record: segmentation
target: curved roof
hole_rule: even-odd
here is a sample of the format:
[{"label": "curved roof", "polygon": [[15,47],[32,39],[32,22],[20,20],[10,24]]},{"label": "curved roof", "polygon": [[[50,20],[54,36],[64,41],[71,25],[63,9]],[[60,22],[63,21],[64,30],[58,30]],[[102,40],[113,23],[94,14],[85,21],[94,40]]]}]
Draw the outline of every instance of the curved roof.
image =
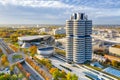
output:
[{"label": "curved roof", "polygon": [[22,48],[29,48],[31,45],[28,43],[23,43]]},{"label": "curved roof", "polygon": [[24,41],[37,39],[48,37],[51,35],[36,35],[34,36],[28,36],[18,37],[19,40],[23,40]]},{"label": "curved roof", "polygon": [[37,53],[43,56],[47,56],[52,55],[54,51],[54,47],[47,47],[45,48],[41,48],[37,49]]},{"label": "curved roof", "polygon": [[53,50],[55,48],[53,47],[48,47],[44,48],[39,48],[38,50],[44,51],[49,50]]}]

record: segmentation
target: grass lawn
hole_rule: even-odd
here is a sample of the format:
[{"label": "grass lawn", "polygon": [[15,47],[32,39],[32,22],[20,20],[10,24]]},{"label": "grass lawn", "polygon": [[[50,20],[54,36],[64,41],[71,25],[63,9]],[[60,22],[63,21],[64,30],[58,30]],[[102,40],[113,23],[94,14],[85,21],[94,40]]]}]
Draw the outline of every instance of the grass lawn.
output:
[{"label": "grass lawn", "polygon": [[20,59],[24,56],[20,55],[13,55],[12,58],[13,60],[18,59]]},{"label": "grass lawn", "polygon": [[85,66],[89,67],[98,71],[102,71],[102,69],[97,67],[92,66],[88,64],[85,64]]},{"label": "grass lawn", "polygon": [[0,53],[0,58],[3,54],[4,53]]},{"label": "grass lawn", "polygon": [[55,48],[55,52],[60,55],[65,56],[66,54],[67,53],[63,50],[61,50],[57,48]]}]

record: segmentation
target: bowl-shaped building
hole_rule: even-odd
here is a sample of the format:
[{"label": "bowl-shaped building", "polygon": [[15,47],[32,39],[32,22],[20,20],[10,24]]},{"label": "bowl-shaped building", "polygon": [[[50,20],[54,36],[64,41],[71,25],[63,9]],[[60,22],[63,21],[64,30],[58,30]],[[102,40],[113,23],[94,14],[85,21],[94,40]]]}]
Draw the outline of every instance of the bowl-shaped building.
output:
[{"label": "bowl-shaped building", "polygon": [[39,48],[37,49],[37,53],[42,56],[47,57],[51,56],[54,52],[54,47],[47,47],[45,48]]}]

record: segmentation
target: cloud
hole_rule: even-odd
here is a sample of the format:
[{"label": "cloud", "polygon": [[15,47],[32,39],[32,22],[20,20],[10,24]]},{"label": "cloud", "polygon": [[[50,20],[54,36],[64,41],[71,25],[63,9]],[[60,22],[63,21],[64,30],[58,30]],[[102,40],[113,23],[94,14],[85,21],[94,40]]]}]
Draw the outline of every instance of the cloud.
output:
[{"label": "cloud", "polygon": [[0,3],[4,5],[9,5],[7,4],[14,5],[24,6],[33,7],[42,7],[49,8],[47,7],[56,8],[69,8],[73,6],[71,6],[66,4],[60,1],[56,0],[0,0]]},{"label": "cloud", "polygon": [[[102,19],[104,18],[108,19],[108,17],[110,17],[114,18],[118,16],[120,16],[120,0],[0,0],[0,15],[5,17],[9,17],[9,16],[13,17],[17,18],[16,17],[20,16],[19,18],[38,20],[40,19],[43,20],[45,19],[50,21],[51,20],[58,22],[61,20],[63,22],[67,19],[68,19],[71,14],[75,12],[83,12],[87,14],[90,19],[96,20],[100,18]],[[7,13],[10,12],[9,14]],[[2,4],[2,8],[1,6]],[[11,7],[12,6],[14,7]]]}]

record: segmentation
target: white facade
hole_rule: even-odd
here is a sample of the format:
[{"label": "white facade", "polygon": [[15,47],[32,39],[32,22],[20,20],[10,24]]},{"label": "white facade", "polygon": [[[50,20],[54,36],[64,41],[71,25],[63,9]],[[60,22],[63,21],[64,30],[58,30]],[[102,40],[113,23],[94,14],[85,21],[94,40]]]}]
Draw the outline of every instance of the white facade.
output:
[{"label": "white facade", "polygon": [[44,48],[39,48],[37,49],[37,53],[42,56],[47,57],[51,56],[54,52],[54,48],[52,47],[48,47]]},{"label": "white facade", "polygon": [[47,28],[43,28],[39,29],[39,32],[48,32],[50,30]]},{"label": "white facade", "polygon": [[0,71],[0,75],[2,73],[6,74],[10,74],[10,70],[7,68],[3,69],[5,70]]},{"label": "white facade", "polygon": [[73,21],[71,20],[67,20],[66,23],[66,54],[67,62],[72,62],[73,60]]},{"label": "white facade", "polygon": [[119,47],[115,47],[115,45],[110,47],[109,48],[109,52],[112,54],[116,54],[114,55],[120,56],[120,45],[116,45]]},{"label": "white facade", "polygon": [[65,34],[66,32],[67,31],[63,28],[57,28],[59,29],[54,29],[53,32],[54,35],[59,34]]},{"label": "white facade", "polygon": [[83,63],[87,60],[91,60],[92,56],[92,40],[91,36],[92,32],[92,22],[91,20],[87,20],[87,15],[86,17],[84,13],[76,13],[72,15],[70,20],[67,20],[66,23],[66,41],[67,39],[66,44],[66,56],[67,62],[71,62],[72,61],[76,63]]}]

